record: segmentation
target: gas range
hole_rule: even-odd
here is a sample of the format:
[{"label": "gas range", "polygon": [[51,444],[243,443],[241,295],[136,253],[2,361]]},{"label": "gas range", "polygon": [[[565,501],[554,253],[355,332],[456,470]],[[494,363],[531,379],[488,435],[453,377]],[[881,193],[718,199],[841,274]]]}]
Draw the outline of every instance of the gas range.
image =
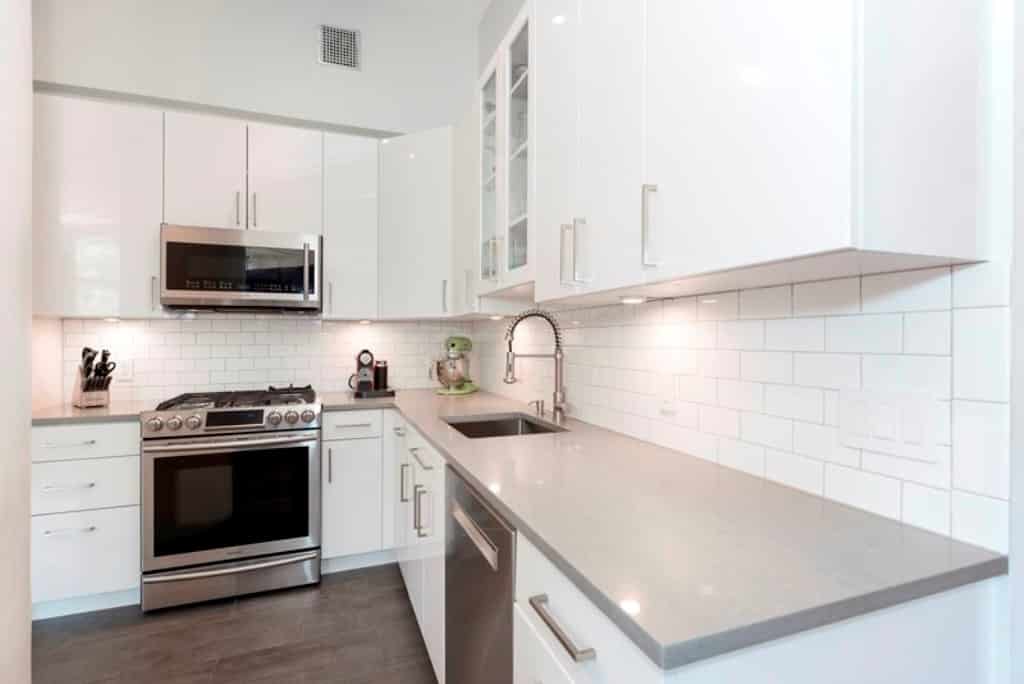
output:
[{"label": "gas range", "polygon": [[174,437],[194,437],[206,434],[221,434],[263,432],[302,429],[319,429],[321,417],[321,405],[313,388],[308,385],[304,387],[269,388],[265,390],[249,390],[182,394],[159,404],[154,411],[145,412],[140,416],[143,439],[164,439]]}]

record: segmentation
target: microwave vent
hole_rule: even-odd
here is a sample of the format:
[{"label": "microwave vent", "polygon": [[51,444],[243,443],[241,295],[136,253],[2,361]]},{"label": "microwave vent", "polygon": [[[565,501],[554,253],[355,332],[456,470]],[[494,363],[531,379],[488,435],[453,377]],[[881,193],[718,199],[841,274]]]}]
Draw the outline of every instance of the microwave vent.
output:
[{"label": "microwave vent", "polygon": [[320,25],[320,63],[327,65],[332,65],[355,69],[361,69],[361,40],[359,31],[324,25]]}]

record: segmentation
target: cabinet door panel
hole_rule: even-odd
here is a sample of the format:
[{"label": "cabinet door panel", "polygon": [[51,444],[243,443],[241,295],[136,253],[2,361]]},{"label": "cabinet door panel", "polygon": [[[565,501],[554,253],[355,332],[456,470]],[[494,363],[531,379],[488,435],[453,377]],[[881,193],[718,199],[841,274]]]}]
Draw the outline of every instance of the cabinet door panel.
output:
[{"label": "cabinet door panel", "polygon": [[246,124],[240,120],[178,112],[166,112],[165,119],[164,170],[165,222],[173,224],[228,228],[244,228],[246,224],[246,169],[247,155]]},{"label": "cabinet door panel", "polygon": [[324,258],[326,299],[324,305],[325,318],[369,319],[378,317],[378,142],[374,139],[335,134],[324,134],[324,184],[326,189],[324,211]]},{"label": "cabinet door panel", "polygon": [[323,226],[323,132],[263,124],[250,124],[248,128],[248,143],[249,203],[248,226],[254,229],[305,234],[321,234]]},{"label": "cabinet door panel", "polygon": [[154,280],[159,275],[159,226],[161,218],[162,138],[162,114],[145,108],[51,95],[35,96],[34,169],[34,271],[33,306],[35,315],[72,317],[79,316],[147,317],[159,313]]},{"label": "cabinet door panel", "polygon": [[523,612],[521,605],[516,604],[514,608],[514,684],[573,684],[573,680],[560,664]]},{"label": "cabinet door panel", "polygon": [[648,277],[664,279],[763,262],[849,246],[851,239],[851,171],[854,17],[851,1],[823,3],[810,0],[785,0],[768,4],[745,0],[705,3],[692,0],[647,0],[645,182],[659,186],[650,198],[651,257],[661,265]]},{"label": "cabinet door panel", "polygon": [[323,446],[327,453],[322,472],[322,553],[325,558],[344,556],[379,551],[381,546],[381,439],[375,438],[327,442]]},{"label": "cabinet door panel", "polygon": [[449,272],[451,260],[452,129],[445,127],[394,138],[381,147],[381,216],[382,243],[381,317],[389,318],[440,317],[448,314],[452,291]]}]

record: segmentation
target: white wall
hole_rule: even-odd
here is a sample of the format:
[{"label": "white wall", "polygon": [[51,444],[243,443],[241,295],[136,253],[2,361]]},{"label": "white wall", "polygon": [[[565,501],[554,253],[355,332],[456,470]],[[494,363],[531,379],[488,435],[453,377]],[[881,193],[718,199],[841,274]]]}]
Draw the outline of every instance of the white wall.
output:
[{"label": "white wall", "polygon": [[[372,129],[406,132],[452,123],[462,111],[476,80],[476,34],[482,0],[304,0],[298,3],[275,0],[174,0],[98,0],[94,1],[38,0],[34,2],[35,80]],[[355,71],[318,64],[318,27],[321,23],[362,30],[363,70]]]},{"label": "white wall", "polygon": [[28,457],[30,365],[31,208],[32,118],[31,73],[31,17],[30,0],[0,0],[0,132],[0,217],[0,235],[4,245],[5,266],[0,270],[0,308],[4,313],[4,353],[6,370],[1,389],[7,400],[0,424],[4,438],[0,447],[0,525],[4,546],[0,559],[0,586],[3,592],[0,609],[0,677],[5,681],[24,683],[30,682],[29,511],[29,461]]},{"label": "white wall", "polygon": [[[1009,282],[1005,262],[788,285],[623,306],[559,312],[564,329],[567,398],[571,413],[582,420],[1004,553],[1008,547],[1009,463]],[[936,446],[935,463],[841,447],[838,432],[840,391],[845,389],[890,392],[925,392],[936,398],[944,418],[931,437]],[[525,400],[550,399],[553,381],[550,360],[520,360],[518,385],[503,384],[505,322],[474,323],[478,379],[486,389]],[[550,352],[553,337],[545,323],[529,321],[516,333],[515,346],[519,352]]]}]

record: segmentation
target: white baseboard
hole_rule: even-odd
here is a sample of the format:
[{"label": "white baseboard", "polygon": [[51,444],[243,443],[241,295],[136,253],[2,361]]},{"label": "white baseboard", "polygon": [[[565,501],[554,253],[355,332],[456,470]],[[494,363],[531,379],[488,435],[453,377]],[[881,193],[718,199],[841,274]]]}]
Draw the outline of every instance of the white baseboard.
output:
[{"label": "white baseboard", "polygon": [[62,600],[36,603],[32,605],[32,619],[37,620],[102,610],[131,605],[140,605],[140,589],[132,589],[124,591],[85,596]]},{"label": "white baseboard", "polygon": [[328,574],[388,564],[397,562],[397,556],[393,549],[383,551],[342,557],[323,559],[321,563],[321,574]]}]

